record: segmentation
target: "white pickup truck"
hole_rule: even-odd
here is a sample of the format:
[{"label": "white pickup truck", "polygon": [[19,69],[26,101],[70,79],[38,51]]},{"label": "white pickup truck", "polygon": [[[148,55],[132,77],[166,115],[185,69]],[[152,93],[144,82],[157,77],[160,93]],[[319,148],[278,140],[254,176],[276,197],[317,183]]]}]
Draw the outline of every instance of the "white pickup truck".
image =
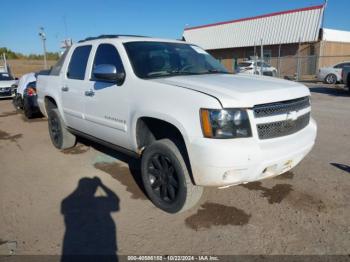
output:
[{"label": "white pickup truck", "polygon": [[82,136],[124,152],[141,158],[141,174],[145,189],[150,199],[156,206],[169,213],[175,213],[188,209],[197,203],[205,186],[226,187],[277,176],[291,169],[305,157],[314,145],[317,130],[315,121],[311,117],[310,92],[306,87],[298,83],[262,76],[229,74],[221,64],[200,47],[185,42],[134,36],[105,35],[81,41],[71,47],[52,69],[50,75],[39,76],[37,83],[38,102],[42,113],[48,117],[49,131],[52,142],[58,149],[73,147],[76,142],[76,136]]}]

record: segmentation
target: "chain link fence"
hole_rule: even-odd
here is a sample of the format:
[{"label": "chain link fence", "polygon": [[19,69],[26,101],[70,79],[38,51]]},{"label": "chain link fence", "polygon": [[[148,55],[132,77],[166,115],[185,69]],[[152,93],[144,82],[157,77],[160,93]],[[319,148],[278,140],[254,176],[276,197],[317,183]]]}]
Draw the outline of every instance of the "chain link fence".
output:
[{"label": "chain link fence", "polygon": [[272,57],[264,60],[266,62],[277,69],[277,77],[283,78],[300,81],[309,81],[316,80],[320,68],[325,67],[331,67],[346,61],[350,61],[350,55],[344,56],[318,56],[315,55],[311,56],[299,56]]}]

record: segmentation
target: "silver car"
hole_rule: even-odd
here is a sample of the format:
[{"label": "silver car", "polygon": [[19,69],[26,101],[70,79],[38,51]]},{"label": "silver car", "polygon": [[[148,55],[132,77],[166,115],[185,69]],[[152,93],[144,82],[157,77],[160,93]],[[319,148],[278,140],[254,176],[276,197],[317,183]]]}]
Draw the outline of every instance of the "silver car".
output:
[{"label": "silver car", "polygon": [[329,67],[326,67],[320,68],[318,73],[317,77],[319,81],[322,81],[328,84],[334,84],[342,81],[342,75],[341,77],[343,67],[346,66],[350,66],[350,61],[345,61]]}]

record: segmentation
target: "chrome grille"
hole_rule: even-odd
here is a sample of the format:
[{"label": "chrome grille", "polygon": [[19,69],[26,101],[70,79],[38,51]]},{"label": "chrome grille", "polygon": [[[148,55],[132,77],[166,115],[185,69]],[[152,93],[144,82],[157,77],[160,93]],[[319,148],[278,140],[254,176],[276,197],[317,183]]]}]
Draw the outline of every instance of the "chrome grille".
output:
[{"label": "chrome grille", "polygon": [[307,126],[310,120],[310,112],[301,116],[295,120],[287,120],[281,121],[262,124],[258,124],[257,127],[258,131],[259,139],[267,139],[290,135],[299,131]]},{"label": "chrome grille", "polygon": [[308,96],[300,98],[286,101],[285,101],[273,103],[257,105],[253,108],[255,118],[266,117],[272,116],[280,114],[285,114],[291,111],[297,111],[306,108],[310,106],[310,100]]},{"label": "chrome grille", "polygon": [[9,87],[2,87],[1,89],[0,87],[0,92],[8,92],[12,89]]}]

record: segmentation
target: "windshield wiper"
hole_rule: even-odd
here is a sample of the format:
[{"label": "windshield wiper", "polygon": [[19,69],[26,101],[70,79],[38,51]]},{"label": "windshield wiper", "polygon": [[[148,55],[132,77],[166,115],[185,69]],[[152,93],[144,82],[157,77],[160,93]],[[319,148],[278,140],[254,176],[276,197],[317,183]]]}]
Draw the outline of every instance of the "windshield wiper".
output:
[{"label": "windshield wiper", "polygon": [[147,77],[150,78],[163,77],[167,77],[183,75],[197,75],[201,73],[187,72],[188,71],[171,70],[166,70],[168,71],[153,72],[149,73]]},{"label": "windshield wiper", "polygon": [[186,75],[193,75],[212,74],[231,74],[231,73],[214,69],[210,69],[210,70],[203,72],[193,72],[177,70],[169,70],[165,71],[153,72],[149,73],[147,77],[149,78],[168,77]]},{"label": "windshield wiper", "polygon": [[231,74],[230,72],[218,70],[216,69],[211,69],[206,72],[201,73],[203,74]]}]

